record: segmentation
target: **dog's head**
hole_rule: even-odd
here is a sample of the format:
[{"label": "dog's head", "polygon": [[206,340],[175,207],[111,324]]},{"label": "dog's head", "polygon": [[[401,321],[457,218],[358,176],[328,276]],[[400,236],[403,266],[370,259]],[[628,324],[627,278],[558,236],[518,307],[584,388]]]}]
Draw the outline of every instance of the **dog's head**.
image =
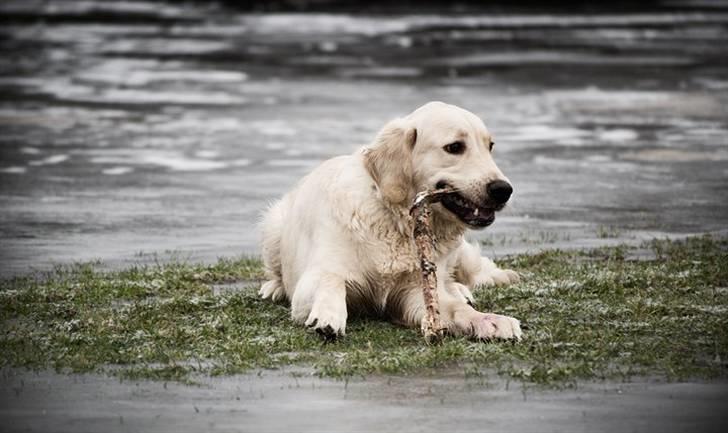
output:
[{"label": "dog's head", "polygon": [[512,188],[508,180],[498,168],[492,158],[493,140],[481,119],[464,109],[440,102],[430,102],[405,117],[391,121],[379,133],[374,143],[365,155],[366,167],[385,199],[396,205],[408,205],[417,192],[445,187],[452,187],[456,192],[446,195],[437,209],[447,216],[472,228],[483,228],[494,222],[495,212],[503,208],[511,196]]}]

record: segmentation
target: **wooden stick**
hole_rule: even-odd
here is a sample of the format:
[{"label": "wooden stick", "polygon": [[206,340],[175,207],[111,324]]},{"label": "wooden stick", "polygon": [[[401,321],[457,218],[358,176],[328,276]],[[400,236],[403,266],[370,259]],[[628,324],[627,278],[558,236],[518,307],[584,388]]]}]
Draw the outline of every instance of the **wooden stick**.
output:
[{"label": "wooden stick", "polygon": [[436,266],[433,261],[434,239],[430,224],[430,204],[440,201],[443,196],[453,190],[447,188],[430,191],[424,191],[417,194],[409,213],[413,217],[414,223],[413,236],[419,255],[422,279],[422,286],[425,309],[425,314],[421,323],[421,328],[427,344],[440,343],[445,333],[440,320],[439,301],[437,290]]}]

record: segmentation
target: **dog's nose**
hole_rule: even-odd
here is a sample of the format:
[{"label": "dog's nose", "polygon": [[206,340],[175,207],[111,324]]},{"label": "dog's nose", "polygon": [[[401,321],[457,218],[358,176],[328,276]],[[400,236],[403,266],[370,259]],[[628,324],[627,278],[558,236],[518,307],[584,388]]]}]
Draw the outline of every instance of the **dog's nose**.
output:
[{"label": "dog's nose", "polygon": [[502,204],[506,203],[509,199],[513,191],[512,187],[509,183],[502,180],[498,180],[490,182],[486,186],[486,190],[490,199],[498,204]]}]

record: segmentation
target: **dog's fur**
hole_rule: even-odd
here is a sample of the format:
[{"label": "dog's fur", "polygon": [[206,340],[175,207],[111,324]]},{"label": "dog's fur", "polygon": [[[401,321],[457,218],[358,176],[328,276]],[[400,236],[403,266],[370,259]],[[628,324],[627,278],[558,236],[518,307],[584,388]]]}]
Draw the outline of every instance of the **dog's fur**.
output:
[{"label": "dog's fur", "polygon": [[[391,121],[381,130],[372,144],[350,155],[336,157],[324,162],[267,211],[262,222],[262,252],[267,280],[259,291],[264,298],[290,301],[293,319],[310,327],[329,338],[344,334],[348,312],[379,315],[407,326],[420,327],[424,312],[420,265],[412,237],[412,221],[407,212],[417,191],[435,188],[438,182],[445,181],[474,203],[488,201],[486,185],[495,180],[508,181],[494,163],[490,150],[491,136],[481,120],[467,110],[439,102],[430,102],[405,117]],[[463,239],[468,225],[440,204],[434,204],[431,223],[436,239],[435,251],[441,318],[449,333],[481,339],[521,339],[520,321],[509,317],[478,312],[474,308],[470,289],[478,285],[505,284],[519,280],[516,272],[500,269],[490,260],[481,256],[477,248]],[[460,156],[446,152],[442,147],[455,141],[465,144],[466,150]]]}]

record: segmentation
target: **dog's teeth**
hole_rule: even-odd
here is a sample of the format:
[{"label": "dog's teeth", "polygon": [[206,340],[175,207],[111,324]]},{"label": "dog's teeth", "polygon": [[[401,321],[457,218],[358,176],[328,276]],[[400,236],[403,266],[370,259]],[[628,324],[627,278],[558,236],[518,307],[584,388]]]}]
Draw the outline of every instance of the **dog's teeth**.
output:
[{"label": "dog's teeth", "polygon": [[479,214],[479,209],[476,208],[474,212],[474,216],[476,216],[476,218]]}]

